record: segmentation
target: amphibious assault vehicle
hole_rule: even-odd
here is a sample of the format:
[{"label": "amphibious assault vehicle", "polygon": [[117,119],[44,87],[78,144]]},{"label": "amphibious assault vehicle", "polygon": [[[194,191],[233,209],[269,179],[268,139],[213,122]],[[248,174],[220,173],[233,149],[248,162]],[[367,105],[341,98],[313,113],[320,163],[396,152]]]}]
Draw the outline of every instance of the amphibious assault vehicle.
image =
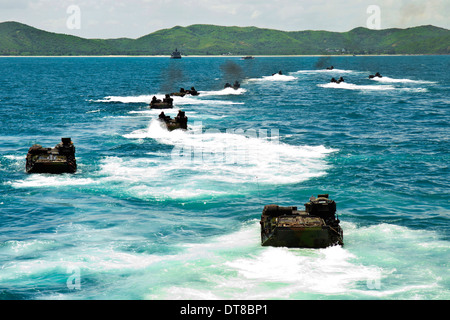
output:
[{"label": "amphibious assault vehicle", "polygon": [[53,148],[43,148],[40,144],[35,144],[31,147],[30,147],[26,157],[26,173],[52,173],[56,174],[67,173],[76,173],[77,167],[75,156],[75,147],[70,138],[62,138],[60,143]]},{"label": "amphibious assault vehicle", "polygon": [[165,124],[168,130],[171,131],[177,129],[182,129],[186,130],[187,128],[187,122],[188,118],[185,116],[185,112],[180,110],[179,110],[178,114],[173,120],[170,116],[166,116],[163,111],[159,114],[158,120]]},{"label": "amphibious assault vehicle", "polygon": [[166,94],[164,99],[162,101],[154,96],[153,97],[149,105],[151,109],[166,109],[173,108],[173,98],[170,98],[169,94]]},{"label": "amphibious assault vehicle", "polygon": [[378,72],[374,75],[369,75],[369,79],[378,78],[376,77],[381,78],[382,78],[382,75]]},{"label": "amphibious assault vehicle", "polygon": [[179,92],[174,92],[169,95],[173,96],[177,96],[184,97],[186,95],[198,96],[200,93],[194,88],[196,87],[191,87],[191,89],[189,90],[185,90],[184,88],[180,88]]},{"label": "amphibious assault vehicle", "polygon": [[343,245],[343,232],[339,224],[339,220],[336,215],[336,202],[328,198],[328,194],[320,194],[317,198],[311,197],[309,202],[305,203],[305,211],[297,210],[297,207],[283,207],[276,205],[266,205],[263,210],[261,217],[261,244],[264,246],[287,247],[310,248],[323,248],[334,245]]},{"label": "amphibious assault vehicle", "polygon": [[230,88],[230,87],[236,90],[240,88],[240,83],[236,80],[232,86],[230,83],[226,83],[224,87],[226,90],[226,88]]}]

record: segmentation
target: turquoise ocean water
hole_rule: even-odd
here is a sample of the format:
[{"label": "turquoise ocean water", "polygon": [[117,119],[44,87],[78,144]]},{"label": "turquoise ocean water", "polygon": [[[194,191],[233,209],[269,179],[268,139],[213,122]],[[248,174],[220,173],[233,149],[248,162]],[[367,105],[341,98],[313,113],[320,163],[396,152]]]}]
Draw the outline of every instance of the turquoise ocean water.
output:
[{"label": "turquoise ocean water", "polygon": [[[0,68],[0,299],[449,299],[450,218],[449,129],[450,115],[449,56],[358,57],[258,57],[251,61],[233,57],[186,57],[180,60],[158,58],[1,58]],[[259,220],[264,204],[302,206],[311,196],[327,192],[336,203],[344,234],[344,246],[316,250],[260,247]],[[63,137],[71,137],[77,149],[78,172],[73,175],[25,174],[25,155],[34,142],[52,148]],[[196,97],[175,97],[175,108],[165,112],[174,117],[180,108],[187,113],[189,130],[168,132],[156,121],[159,111],[148,109],[150,98],[193,86],[201,93]],[[225,82],[241,81],[240,90],[223,89]],[[329,79],[344,76],[345,83],[329,84]],[[370,81],[368,74],[381,73],[384,78]],[[323,70],[333,64],[334,71]],[[281,69],[283,75],[271,75]]]}]

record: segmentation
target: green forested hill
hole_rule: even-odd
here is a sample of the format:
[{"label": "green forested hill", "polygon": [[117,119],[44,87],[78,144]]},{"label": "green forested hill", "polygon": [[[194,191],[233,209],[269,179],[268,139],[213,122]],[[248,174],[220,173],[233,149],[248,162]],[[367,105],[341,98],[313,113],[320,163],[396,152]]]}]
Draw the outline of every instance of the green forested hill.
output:
[{"label": "green forested hill", "polygon": [[78,37],[67,35],[52,33],[44,31],[22,24],[15,22],[5,22],[0,24],[0,55],[100,55],[113,49],[103,40],[86,39]]},{"label": "green forested hill", "polygon": [[218,55],[222,54],[247,55],[297,55],[356,54],[450,54],[450,30],[429,26],[423,26],[405,29],[370,30],[360,27],[347,32],[309,31],[290,32],[252,27],[228,27],[209,25],[194,25],[186,27],[177,26],[169,29],[160,30],[137,39],[86,39],[74,36],[52,33],[41,30],[16,22],[2,22],[0,26],[0,55],[168,55],[176,48],[184,54],[189,55]]}]

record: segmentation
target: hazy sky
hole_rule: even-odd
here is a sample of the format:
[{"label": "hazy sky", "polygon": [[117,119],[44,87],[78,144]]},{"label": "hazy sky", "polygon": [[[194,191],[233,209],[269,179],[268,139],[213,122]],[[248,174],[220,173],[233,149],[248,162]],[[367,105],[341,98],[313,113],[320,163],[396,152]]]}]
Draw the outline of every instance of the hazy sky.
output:
[{"label": "hazy sky", "polygon": [[[312,30],[347,31],[359,26],[367,27],[375,20],[382,29],[394,27],[402,28],[429,24],[450,29],[450,0],[243,0],[94,0],[0,0],[0,21],[18,21],[42,29],[53,32],[71,34],[87,38],[117,38],[122,37],[137,38],[160,29],[173,27],[177,25],[184,26],[195,24],[211,24],[227,26],[254,26],[289,31]],[[370,5],[375,5],[380,10],[367,12]]]}]

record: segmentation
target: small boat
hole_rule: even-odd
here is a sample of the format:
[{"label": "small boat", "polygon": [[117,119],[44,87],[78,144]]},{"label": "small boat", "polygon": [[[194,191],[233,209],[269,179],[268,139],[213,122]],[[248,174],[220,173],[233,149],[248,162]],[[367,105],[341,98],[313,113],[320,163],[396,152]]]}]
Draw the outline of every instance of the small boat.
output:
[{"label": "small boat", "polygon": [[286,247],[303,248],[323,248],[335,245],[343,245],[343,232],[339,224],[339,220],[336,216],[336,203],[332,200],[328,198],[328,194],[320,194],[317,198],[311,197],[309,202],[305,204],[305,211],[297,210],[297,207],[283,207],[276,205],[266,205],[263,210],[261,217],[261,242],[262,246]]},{"label": "small boat", "polygon": [[181,58],[181,54],[177,49],[177,47],[174,52],[173,51],[170,58],[173,59],[181,59],[182,57]]},{"label": "small boat", "polygon": [[75,147],[70,138],[62,138],[60,143],[53,148],[43,148],[40,144],[35,144],[29,148],[26,158],[26,173],[51,173],[55,174],[68,173],[76,173],[77,167],[75,156]]},{"label": "small boat", "polygon": [[255,58],[252,56],[246,56],[241,58],[243,59],[241,60],[250,60]]}]

